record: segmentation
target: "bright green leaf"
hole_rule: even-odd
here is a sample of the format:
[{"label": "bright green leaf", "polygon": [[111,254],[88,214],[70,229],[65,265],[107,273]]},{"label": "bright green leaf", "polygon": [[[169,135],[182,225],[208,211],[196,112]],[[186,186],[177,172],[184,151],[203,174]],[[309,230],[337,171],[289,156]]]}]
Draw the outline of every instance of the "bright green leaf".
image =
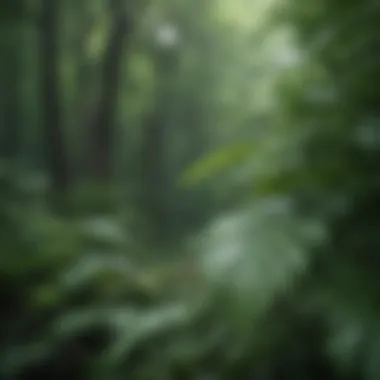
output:
[{"label": "bright green leaf", "polygon": [[226,147],[222,147],[203,157],[188,167],[180,178],[179,181],[180,186],[191,186],[195,185],[201,181],[228,169],[232,166],[236,165],[246,160],[253,152],[253,145],[251,141],[247,141],[245,142],[239,142]]}]

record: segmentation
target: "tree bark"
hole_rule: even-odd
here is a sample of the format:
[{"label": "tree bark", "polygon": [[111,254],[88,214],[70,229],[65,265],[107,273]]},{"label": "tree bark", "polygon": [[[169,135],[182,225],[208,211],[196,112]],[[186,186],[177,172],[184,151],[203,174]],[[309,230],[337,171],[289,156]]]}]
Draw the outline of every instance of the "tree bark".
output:
[{"label": "tree bark", "polygon": [[0,53],[2,57],[7,57],[2,68],[0,75],[0,83],[1,93],[0,100],[1,140],[1,155],[8,163],[13,163],[17,160],[22,138],[23,106],[23,100],[21,94],[21,82],[23,74],[22,59],[23,55],[22,36],[22,21],[14,20],[2,25],[0,33]]},{"label": "tree bark", "polygon": [[25,33],[28,22],[28,7],[24,0],[4,0],[0,8],[0,55],[4,61],[0,71],[0,126],[1,130],[0,155],[7,165],[17,164],[20,154],[20,150],[23,139],[23,131],[25,111],[25,103],[22,92],[22,87],[24,76],[25,45],[24,42]]},{"label": "tree bark", "polygon": [[65,194],[69,187],[70,183],[68,160],[64,135],[62,119],[61,103],[59,87],[59,0],[42,0],[41,7],[40,32],[41,86],[42,117],[43,121],[45,141],[46,157],[47,162],[52,184],[52,188],[55,195]]},{"label": "tree bark", "polygon": [[120,75],[126,38],[131,30],[131,18],[127,13],[124,0],[118,0],[110,2],[111,24],[112,22],[109,38],[101,68],[100,89],[100,93],[95,108],[90,116],[88,128],[89,137],[88,135],[89,146],[88,159],[89,174],[91,179],[98,183],[108,183],[112,178],[113,159],[112,158],[112,149],[115,132],[114,118],[117,106]]}]

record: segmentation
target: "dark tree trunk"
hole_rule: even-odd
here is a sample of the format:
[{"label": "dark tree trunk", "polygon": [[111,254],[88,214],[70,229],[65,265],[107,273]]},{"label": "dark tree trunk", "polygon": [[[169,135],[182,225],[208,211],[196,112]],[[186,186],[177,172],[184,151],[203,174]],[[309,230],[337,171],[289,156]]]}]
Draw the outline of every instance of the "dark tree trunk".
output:
[{"label": "dark tree trunk", "polygon": [[92,112],[89,123],[88,138],[89,143],[88,164],[91,179],[98,183],[108,183],[112,177],[112,149],[114,137],[114,118],[117,104],[121,66],[123,61],[124,45],[127,37],[131,29],[131,19],[127,13],[124,0],[110,1],[111,24],[112,22],[109,38],[101,68],[100,89],[100,93],[95,108]]},{"label": "dark tree trunk", "polygon": [[42,0],[40,25],[41,63],[41,90],[42,112],[45,140],[46,158],[50,173],[54,194],[59,195],[63,194],[67,191],[70,184],[68,161],[62,119],[60,94],[59,87],[59,0]]},{"label": "dark tree trunk", "polygon": [[75,88],[74,95],[69,99],[70,115],[70,146],[72,150],[71,157],[72,162],[81,164],[71,168],[71,176],[80,181],[84,175],[86,169],[83,164],[85,157],[86,151],[83,147],[83,142],[87,137],[87,131],[82,127],[87,126],[89,107],[93,105],[97,80],[96,69],[97,64],[89,55],[87,47],[89,40],[96,26],[97,20],[96,15],[91,10],[92,0],[82,0],[71,3],[67,10],[67,19],[72,21],[66,27],[66,33],[70,35],[68,50],[75,60]]},{"label": "dark tree trunk", "polygon": [[6,161],[10,163],[14,162],[17,158],[21,142],[22,132],[23,100],[21,94],[20,84],[23,74],[22,60],[23,48],[22,43],[21,22],[15,20],[2,25],[0,36],[0,53],[1,57],[6,57],[0,75],[0,86],[1,90],[0,95],[1,144],[1,155]]},{"label": "dark tree trunk", "polygon": [[4,0],[1,5],[0,10],[0,55],[3,60],[0,73],[0,117],[1,137],[0,154],[7,164],[13,164],[19,158],[20,148],[22,141],[23,131],[24,101],[21,87],[23,79],[24,69],[23,60],[25,56],[25,27],[27,24],[27,11],[28,9],[24,0]]}]

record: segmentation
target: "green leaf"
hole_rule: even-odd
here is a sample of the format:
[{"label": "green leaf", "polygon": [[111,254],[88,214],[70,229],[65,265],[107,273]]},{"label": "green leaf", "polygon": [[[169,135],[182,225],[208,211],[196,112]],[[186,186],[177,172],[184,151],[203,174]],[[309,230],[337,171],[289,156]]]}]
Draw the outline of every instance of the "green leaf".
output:
[{"label": "green leaf", "polygon": [[236,165],[246,160],[253,153],[253,145],[252,141],[243,141],[245,142],[240,142],[219,148],[198,160],[187,168],[180,178],[179,181],[179,185],[184,187],[193,186],[206,179],[228,169],[232,166]]}]

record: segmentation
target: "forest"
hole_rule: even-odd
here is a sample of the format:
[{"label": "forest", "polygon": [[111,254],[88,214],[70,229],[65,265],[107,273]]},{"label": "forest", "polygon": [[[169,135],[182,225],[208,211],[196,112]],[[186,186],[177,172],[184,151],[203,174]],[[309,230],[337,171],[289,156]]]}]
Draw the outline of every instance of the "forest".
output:
[{"label": "forest", "polygon": [[147,380],[380,380],[380,282],[380,205],[380,85],[380,64],[376,50],[380,45],[380,3],[376,1],[326,0],[1,0],[0,11],[0,297],[0,379]]}]

